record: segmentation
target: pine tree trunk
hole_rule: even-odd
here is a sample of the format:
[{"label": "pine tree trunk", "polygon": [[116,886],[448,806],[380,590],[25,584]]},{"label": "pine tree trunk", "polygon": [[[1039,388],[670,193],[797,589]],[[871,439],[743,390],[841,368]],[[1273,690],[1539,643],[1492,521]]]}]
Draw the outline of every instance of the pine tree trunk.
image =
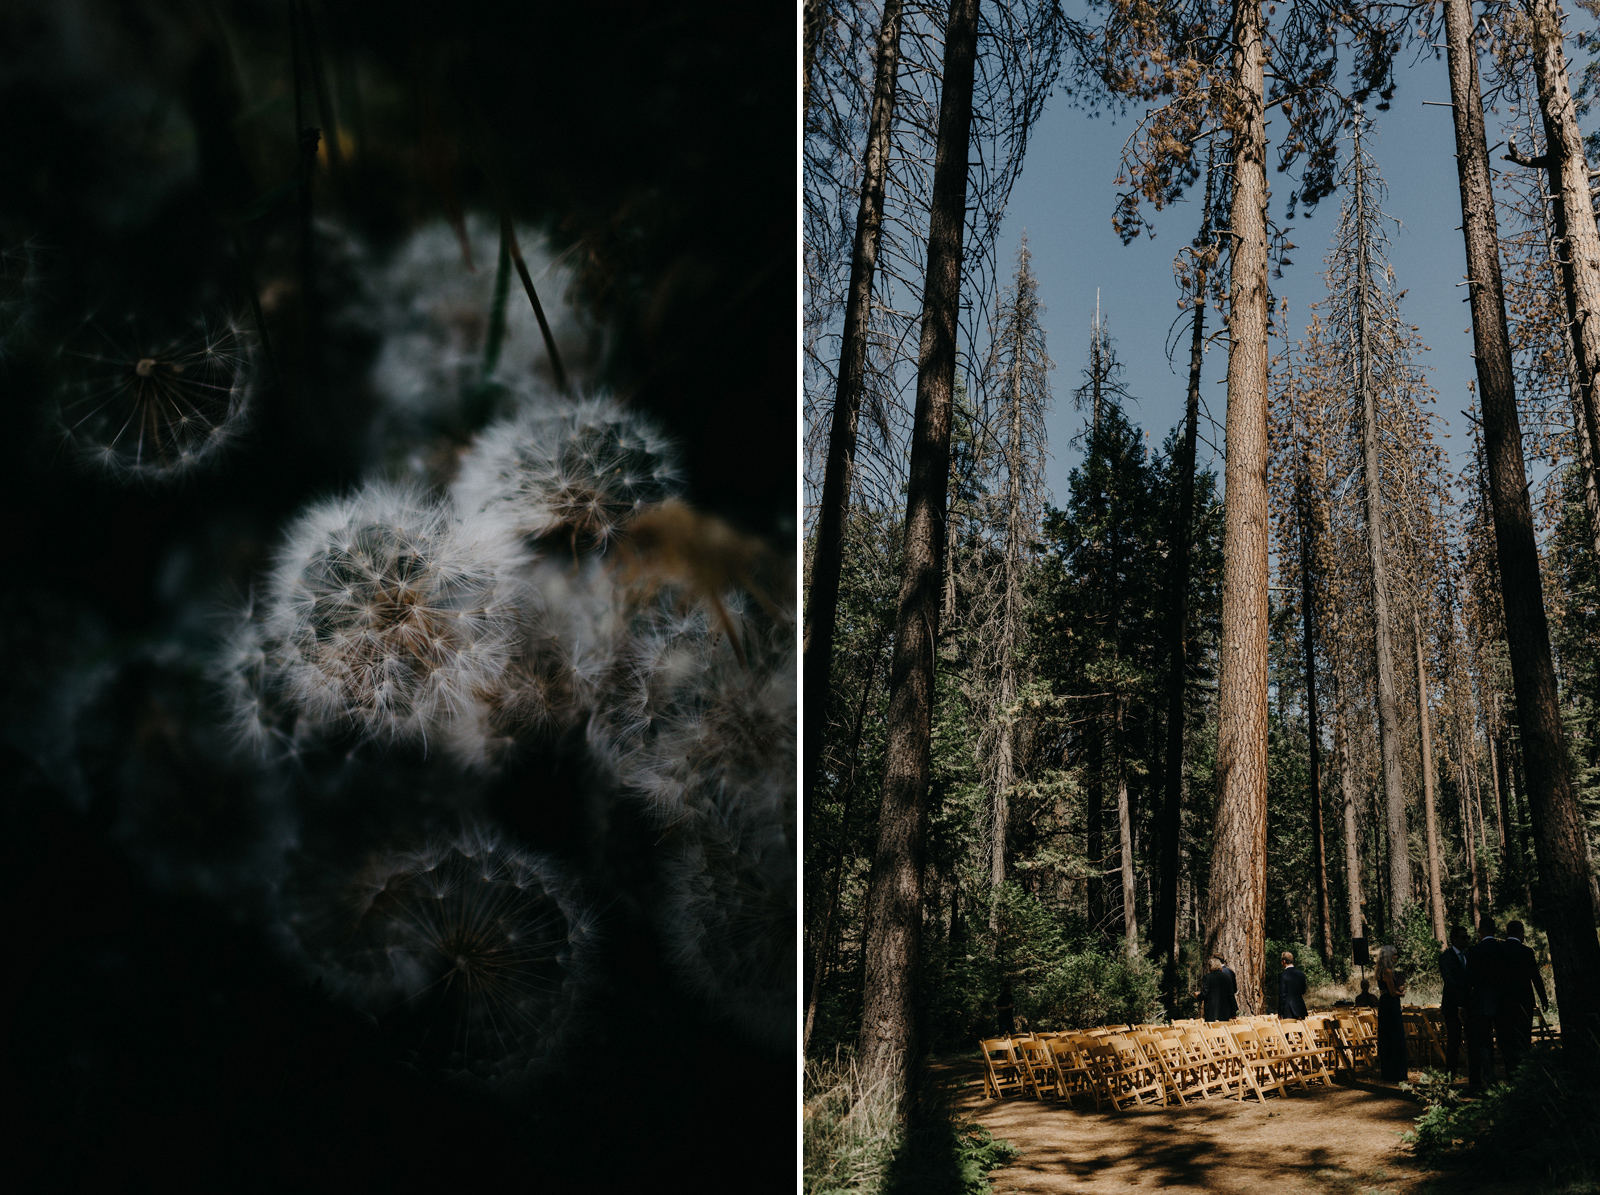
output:
[{"label": "pine tree trunk", "polygon": [[803,777],[809,830],[812,787],[817,783],[828,712],[849,483],[857,442],[857,427],[864,386],[871,297],[883,216],[884,192],[898,72],[903,0],[886,0],[878,40],[872,105],[866,146],[837,381],[806,603],[803,643]]},{"label": "pine tree trunk", "polygon": [[[1562,14],[1555,0],[1533,0],[1531,11],[1532,56],[1546,142],[1542,163],[1548,172],[1560,279],[1566,303],[1577,386],[1575,421],[1578,425],[1580,445],[1600,443],[1594,387],[1595,370],[1600,367],[1600,233],[1596,226],[1583,139],[1570,86],[1561,28]],[[1588,504],[1592,544],[1600,552],[1600,505]],[[1587,492],[1596,489],[1593,462],[1579,452]],[[1512,146],[1512,159],[1525,162]]]},{"label": "pine tree trunk", "polygon": [[[996,748],[995,787],[992,798],[993,837],[990,870],[991,887],[996,898],[1006,879],[1006,843],[1009,818],[1008,791],[1013,779],[1013,746],[1009,727],[1002,726]],[[1000,699],[1003,707],[1007,708],[1015,701],[1014,684],[1009,694],[1003,678]]]},{"label": "pine tree trunk", "polygon": [[1476,759],[1476,747],[1474,739],[1473,754],[1474,758],[1469,768],[1473,789],[1474,811],[1478,834],[1478,857],[1484,885],[1484,900],[1483,911],[1488,912],[1494,908],[1493,878],[1490,873],[1489,862],[1491,857],[1481,795],[1481,781]]},{"label": "pine tree trunk", "polygon": [[1441,875],[1441,852],[1437,825],[1435,795],[1435,775],[1426,684],[1426,675],[1420,616],[1413,612],[1417,675],[1417,696],[1419,717],[1428,865],[1429,899],[1434,933],[1442,950],[1448,941]]},{"label": "pine tree trunk", "polygon": [[931,729],[955,373],[977,31],[977,0],[952,0],[947,24],[930,224],[904,536],[903,569],[891,666],[884,788],[863,932],[867,960],[858,1055],[867,1083],[886,1078],[900,1080],[900,1092],[909,1092],[919,1049],[914,1005],[922,914],[922,880],[931,760]]},{"label": "pine tree trunk", "polygon": [[[1153,916],[1152,945],[1163,968],[1162,989],[1175,1016],[1179,998],[1178,961],[1178,891],[1181,848],[1188,612],[1198,410],[1204,347],[1204,328],[1208,275],[1203,263],[1197,272],[1184,436],[1175,465],[1179,482],[1179,496],[1171,536],[1171,566],[1167,574],[1172,590],[1168,636],[1169,671],[1166,698],[1167,711],[1163,802],[1160,815],[1160,890]],[[1207,173],[1207,194],[1199,242],[1202,249],[1210,243],[1211,173]]]},{"label": "pine tree trunk", "polygon": [[[1584,487],[1584,501],[1590,527],[1593,550],[1600,557],[1600,480],[1597,476],[1595,441],[1591,438],[1586,420],[1578,418],[1576,424],[1579,463]],[[1573,386],[1575,405],[1578,392],[1578,383],[1574,377]]]},{"label": "pine tree trunk", "polygon": [[1138,933],[1136,903],[1136,884],[1131,803],[1127,780],[1124,744],[1122,735],[1123,709],[1120,699],[1117,710],[1117,756],[1116,769],[1122,891],[1122,911],[1125,953],[1129,959],[1136,957],[1138,950]]},{"label": "pine tree trunk", "polygon": [[1309,504],[1305,499],[1304,478],[1302,474],[1300,501],[1300,559],[1302,586],[1302,628],[1307,687],[1309,778],[1308,792],[1313,842],[1319,946],[1324,963],[1332,959],[1331,914],[1328,887],[1323,813],[1321,795],[1321,748],[1314,640],[1314,618],[1311,545],[1307,521],[1310,517]]},{"label": "pine tree trunk", "polygon": [[1545,926],[1550,942],[1565,1048],[1590,1054],[1600,1025],[1600,942],[1596,939],[1583,828],[1571,782],[1566,741],[1561,720],[1515,394],[1498,259],[1498,242],[1480,93],[1478,89],[1469,0],[1446,0],[1446,27],[1478,380],[1508,650],[1540,865]]},{"label": "pine tree trunk", "polygon": [[1343,808],[1348,909],[1351,937],[1356,938],[1364,936],[1360,850],[1356,791],[1349,742],[1349,736],[1342,705],[1338,704],[1336,695],[1336,733],[1338,740]]},{"label": "pine tree trunk", "polygon": [[1476,927],[1481,914],[1481,885],[1475,841],[1475,833],[1465,751],[1466,738],[1458,738],[1457,780],[1459,813],[1463,835],[1464,856],[1469,870],[1470,925]]},{"label": "pine tree trunk", "polygon": [[1252,1015],[1263,1007],[1261,983],[1264,971],[1268,678],[1267,327],[1269,298],[1262,13],[1257,0],[1242,0],[1234,9],[1233,110],[1230,145],[1235,179],[1229,232],[1233,236],[1228,323],[1230,339],[1227,384],[1224,557],[1216,766],[1218,801],[1207,901],[1206,955],[1221,954],[1237,974],[1240,1012]]},{"label": "pine tree trunk", "polygon": [[809,100],[812,74],[815,66],[818,41],[826,21],[826,0],[804,0],[803,12],[802,121],[809,113]]},{"label": "pine tree trunk", "polygon": [[1524,905],[1536,919],[1540,912],[1534,908],[1535,859],[1534,850],[1529,840],[1529,824],[1532,820],[1531,811],[1524,808],[1527,803],[1526,771],[1524,766],[1519,782],[1515,753],[1508,751],[1508,805],[1512,818],[1511,825],[1516,837],[1519,877],[1522,882]]},{"label": "pine tree trunk", "polygon": [[1104,731],[1096,715],[1088,727],[1088,764],[1089,776],[1086,791],[1087,806],[1085,819],[1087,860],[1089,868],[1089,878],[1087,882],[1087,912],[1089,923],[1097,932],[1104,927],[1107,915],[1106,900],[1104,826]]},{"label": "pine tree trunk", "polygon": [[852,733],[850,774],[846,781],[839,833],[839,842],[834,856],[829,884],[829,902],[822,929],[815,946],[816,961],[807,998],[807,1010],[803,1028],[802,1057],[808,1050],[825,975],[830,941],[839,904],[850,820],[857,790],[857,764],[866,711],[872,694],[878,658],[881,654],[888,627],[882,627],[876,639],[857,707]]},{"label": "pine tree trunk", "polygon": [[1486,736],[1493,793],[1493,809],[1496,815],[1496,823],[1498,848],[1499,870],[1503,875],[1506,868],[1507,858],[1507,848],[1505,830],[1504,802],[1501,796],[1502,789],[1498,753],[1495,734],[1491,733]]},{"label": "pine tree trunk", "polygon": [[1022,576],[1024,543],[1023,510],[1023,419],[1021,381],[1026,329],[1020,314],[1016,321],[1010,393],[1010,438],[1007,447],[1007,518],[999,661],[998,710],[992,715],[1000,719],[994,776],[991,887],[997,893],[1005,881],[1009,818],[1008,795],[1015,778],[1013,728],[1007,719],[1017,695],[1015,656],[1023,614]]},{"label": "pine tree trunk", "polygon": [[1366,534],[1371,569],[1377,674],[1378,727],[1389,849],[1389,911],[1396,926],[1411,898],[1409,846],[1401,763],[1398,706],[1391,622],[1387,553],[1384,541],[1383,501],[1376,386],[1372,377],[1369,319],[1370,260],[1366,237],[1364,161],[1358,142],[1355,155],[1357,176],[1355,194],[1358,247],[1357,275],[1359,314],[1357,325],[1357,379],[1362,405],[1362,428]]}]

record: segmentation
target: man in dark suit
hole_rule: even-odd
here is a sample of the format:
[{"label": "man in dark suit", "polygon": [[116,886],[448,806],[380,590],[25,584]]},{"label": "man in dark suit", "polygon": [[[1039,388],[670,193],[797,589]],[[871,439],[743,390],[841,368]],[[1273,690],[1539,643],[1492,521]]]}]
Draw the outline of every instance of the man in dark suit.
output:
[{"label": "man in dark suit", "polygon": [[1306,975],[1294,965],[1294,953],[1285,950],[1279,957],[1284,969],[1280,972],[1278,1007],[1279,1018],[1291,1020],[1303,1020],[1307,1014],[1304,996],[1307,989]]},{"label": "man in dark suit", "polygon": [[1535,953],[1523,942],[1524,926],[1518,921],[1511,921],[1506,928],[1506,936],[1502,945],[1502,996],[1496,1020],[1496,1029],[1508,1074],[1514,1072],[1523,1055],[1531,1046],[1532,1017],[1536,995],[1540,1010],[1547,1012],[1549,1002]]},{"label": "man in dark suit", "polygon": [[1480,940],[1467,951],[1468,992],[1465,1006],[1468,1056],[1468,1092],[1473,1093],[1494,1080],[1494,1050],[1495,1022],[1499,1012],[1503,944],[1496,936],[1496,927],[1492,917],[1485,915],[1479,922]]},{"label": "man in dark suit", "polygon": [[1202,998],[1205,1020],[1210,1021],[1224,1021],[1233,1019],[1237,1014],[1237,984],[1235,974],[1220,956],[1215,956],[1211,961],[1211,969],[1203,980],[1201,989],[1196,995]]},{"label": "man in dark suit", "polygon": [[1464,1025],[1463,1018],[1469,989],[1467,954],[1470,938],[1465,928],[1457,925],[1450,930],[1450,945],[1439,955],[1439,969],[1443,982],[1441,998],[1441,1012],[1446,1031],[1445,1061],[1449,1076],[1453,1081],[1456,1071]]}]

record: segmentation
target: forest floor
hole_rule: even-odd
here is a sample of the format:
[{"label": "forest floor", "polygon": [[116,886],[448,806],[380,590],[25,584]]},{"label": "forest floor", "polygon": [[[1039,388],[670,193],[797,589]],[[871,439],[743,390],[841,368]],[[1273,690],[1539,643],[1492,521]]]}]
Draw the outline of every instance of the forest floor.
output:
[{"label": "forest floor", "polygon": [[[961,1119],[979,1123],[1022,1151],[1013,1164],[990,1173],[995,1195],[1054,1195],[1138,1190],[1223,1192],[1227,1195],[1422,1195],[1463,1189],[1459,1176],[1426,1171],[1399,1140],[1422,1110],[1392,1084],[1344,1077],[1335,1088],[1258,1101],[1211,1100],[1188,1108],[1141,1108],[1118,1113],[1027,1099],[994,1101],[984,1098],[979,1061],[951,1059],[941,1068],[956,1086],[956,1105]],[[1494,1188],[1472,1184],[1474,1195],[1491,1195]]]}]

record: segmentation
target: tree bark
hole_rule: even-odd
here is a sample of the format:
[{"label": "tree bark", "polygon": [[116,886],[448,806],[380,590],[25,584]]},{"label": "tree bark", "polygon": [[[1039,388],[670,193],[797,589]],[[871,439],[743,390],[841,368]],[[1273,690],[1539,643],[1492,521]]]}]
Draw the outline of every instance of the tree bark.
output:
[{"label": "tree bark", "polygon": [[1459,812],[1463,835],[1464,856],[1467,864],[1469,875],[1470,925],[1476,927],[1481,914],[1481,886],[1475,842],[1475,829],[1472,814],[1472,806],[1465,753],[1467,739],[1463,736],[1458,738],[1457,781]]},{"label": "tree bark", "polygon": [[[1014,729],[1007,720],[1007,713],[1017,699],[1016,653],[1023,616],[1022,576],[1025,529],[1023,525],[1024,445],[1022,377],[1027,329],[1021,309],[1015,313],[1009,420],[1010,439],[1007,445],[1006,534],[998,695],[999,710],[993,715],[1000,719],[994,775],[991,886],[996,895],[1005,881],[1009,816],[1008,796],[1015,778]],[[1019,266],[1018,305],[1022,303]]]},{"label": "tree bark", "polygon": [[891,667],[884,788],[864,925],[864,947],[867,958],[858,1056],[867,1082],[888,1078],[908,1094],[919,1053],[914,1005],[922,915],[922,878],[930,771],[931,727],[953,400],[977,34],[977,0],[952,0],[945,35],[943,75],[927,253],[917,391],[908,479],[903,570]]},{"label": "tree bark", "polygon": [[1426,674],[1420,615],[1414,611],[1413,615],[1417,676],[1417,691],[1424,798],[1424,810],[1428,856],[1429,897],[1433,928],[1442,950],[1448,942],[1441,876],[1441,852],[1437,826],[1435,792],[1435,773],[1431,739],[1431,729],[1427,697]]},{"label": "tree bark", "polygon": [[[1548,174],[1559,277],[1566,303],[1577,393],[1574,415],[1579,428],[1580,447],[1600,443],[1594,388],[1595,369],[1600,366],[1600,233],[1597,229],[1583,140],[1570,87],[1561,26],[1563,16],[1555,0],[1533,0],[1530,13],[1533,62],[1546,143],[1543,161]],[[1600,552],[1600,506],[1589,502],[1591,541]],[[1579,456],[1587,492],[1595,489],[1594,465],[1581,450]],[[1522,160],[1512,146],[1512,160]]]},{"label": "tree bark", "polygon": [[1412,898],[1407,824],[1400,755],[1400,739],[1386,549],[1376,388],[1372,379],[1369,314],[1370,260],[1366,233],[1364,160],[1359,143],[1360,115],[1356,120],[1358,139],[1355,153],[1356,181],[1357,275],[1359,314],[1357,325],[1357,379],[1362,405],[1362,429],[1367,545],[1371,565],[1377,672],[1378,731],[1389,849],[1389,908],[1395,925]]},{"label": "tree bark", "polygon": [[1311,542],[1308,521],[1310,517],[1309,502],[1305,500],[1304,477],[1302,473],[1300,501],[1300,559],[1302,586],[1302,627],[1307,689],[1309,776],[1309,796],[1314,853],[1317,916],[1320,952],[1325,963],[1332,960],[1331,911],[1328,888],[1323,813],[1321,798],[1321,745],[1316,680]]},{"label": "tree bark", "polygon": [[1469,768],[1472,781],[1475,819],[1478,835],[1478,857],[1484,885],[1484,913],[1492,910],[1494,906],[1493,882],[1489,867],[1490,852],[1481,796],[1481,782],[1479,769],[1476,760],[1476,744],[1473,740],[1473,759]]},{"label": "tree bark", "polygon": [[1088,764],[1087,805],[1085,822],[1086,836],[1086,851],[1090,873],[1087,883],[1086,901],[1089,924],[1098,932],[1103,929],[1106,919],[1104,822],[1104,729],[1097,714],[1088,729]]},{"label": "tree bark", "polygon": [[807,1053],[826,971],[829,945],[841,895],[844,858],[847,844],[849,824],[857,788],[856,781],[860,742],[864,726],[865,713],[872,693],[878,658],[882,650],[888,627],[883,627],[877,637],[858,704],[852,733],[850,774],[846,782],[843,806],[841,813],[838,848],[835,853],[829,885],[829,902],[822,929],[816,944],[816,962],[807,999],[807,1010],[803,1030],[802,1057]]},{"label": "tree bark", "polygon": [[830,701],[832,664],[850,474],[857,443],[857,426],[864,385],[871,296],[882,225],[885,181],[898,69],[903,0],[886,0],[879,34],[872,106],[866,146],[835,397],[807,598],[803,642],[803,779],[809,829],[812,788],[817,784]]},{"label": "tree bark", "polygon": [[1121,877],[1122,883],[1122,911],[1125,954],[1130,959],[1136,957],[1138,950],[1138,933],[1136,903],[1136,885],[1131,803],[1127,780],[1125,749],[1122,733],[1124,706],[1119,698],[1116,717],[1117,721],[1116,765]]},{"label": "tree bark", "polygon": [[[1166,698],[1167,711],[1163,802],[1160,815],[1160,888],[1153,919],[1152,945],[1163,968],[1163,991],[1175,1016],[1179,998],[1178,963],[1178,894],[1181,853],[1185,696],[1187,676],[1188,609],[1198,411],[1204,348],[1204,327],[1208,276],[1203,257],[1197,271],[1184,435],[1176,465],[1180,490],[1171,536],[1171,566],[1167,575],[1173,590],[1168,631],[1169,670]],[[1208,168],[1206,199],[1197,246],[1203,250],[1210,246],[1212,177]]]},{"label": "tree bark", "polygon": [[1348,909],[1351,937],[1364,937],[1360,851],[1357,803],[1348,731],[1342,704],[1338,703],[1336,695],[1336,734],[1338,738],[1343,809]]},{"label": "tree bark", "polygon": [[1263,20],[1259,0],[1235,0],[1233,32],[1231,159],[1235,168],[1230,228],[1234,243],[1231,258],[1225,471],[1225,531],[1216,766],[1218,799],[1208,895],[1206,953],[1223,955],[1237,975],[1240,1012],[1251,1015],[1262,1008],[1265,918],[1268,663],[1267,342],[1269,258],[1266,207]]},{"label": "tree bark", "polygon": [[1561,720],[1515,394],[1498,257],[1498,240],[1468,0],[1446,0],[1445,17],[1480,402],[1507,640],[1541,879],[1543,914],[1550,943],[1565,1048],[1591,1054],[1600,1025],[1600,942],[1596,938],[1583,827],[1571,782],[1566,741]]},{"label": "tree bark", "polygon": [[804,0],[803,15],[802,110],[802,123],[809,114],[809,100],[812,74],[814,69],[818,43],[823,28],[827,21],[826,0]]}]

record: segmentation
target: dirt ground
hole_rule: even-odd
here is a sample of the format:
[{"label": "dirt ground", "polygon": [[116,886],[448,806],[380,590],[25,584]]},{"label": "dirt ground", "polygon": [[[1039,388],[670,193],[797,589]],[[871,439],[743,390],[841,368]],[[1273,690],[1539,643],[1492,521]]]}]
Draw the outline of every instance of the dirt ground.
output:
[{"label": "dirt ground", "polygon": [[949,1064],[949,1079],[960,1082],[957,1104],[963,1118],[977,1121],[1022,1151],[1014,1164],[990,1173],[994,1192],[1042,1195],[1140,1190],[1221,1192],[1232,1195],[1425,1195],[1421,1189],[1444,1177],[1422,1169],[1399,1139],[1420,1113],[1420,1106],[1387,1084],[1346,1079],[1337,1087],[1257,1101],[1210,1100],[1187,1108],[1095,1112],[1080,1101],[1076,1107],[1027,1099],[989,1100],[983,1097],[979,1062]]}]

